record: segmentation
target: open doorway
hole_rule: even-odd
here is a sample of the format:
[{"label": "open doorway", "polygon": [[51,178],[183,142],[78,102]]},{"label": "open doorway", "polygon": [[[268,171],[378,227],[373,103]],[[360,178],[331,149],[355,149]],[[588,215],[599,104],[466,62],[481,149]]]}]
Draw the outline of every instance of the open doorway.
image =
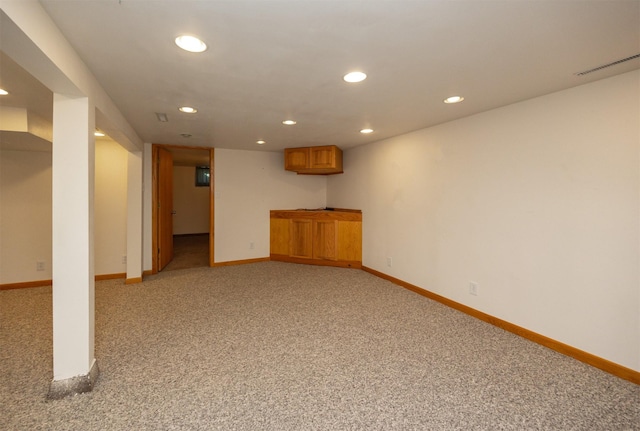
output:
[{"label": "open doorway", "polygon": [[153,144],[153,157],[153,273],[212,265],[213,259],[213,154],[213,148],[185,147]]}]

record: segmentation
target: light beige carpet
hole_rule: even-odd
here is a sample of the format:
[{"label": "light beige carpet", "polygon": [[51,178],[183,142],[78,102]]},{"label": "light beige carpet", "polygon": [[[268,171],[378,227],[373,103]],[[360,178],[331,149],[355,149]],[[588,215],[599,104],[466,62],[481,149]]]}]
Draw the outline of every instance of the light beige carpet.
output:
[{"label": "light beige carpet", "polygon": [[96,356],[102,373],[93,392],[57,401],[44,401],[52,375],[51,288],[0,291],[0,430],[565,430],[640,430],[640,387],[610,375],[453,310],[359,270],[266,262],[248,265],[171,271],[147,278],[142,284],[124,286],[120,279],[96,283]]}]

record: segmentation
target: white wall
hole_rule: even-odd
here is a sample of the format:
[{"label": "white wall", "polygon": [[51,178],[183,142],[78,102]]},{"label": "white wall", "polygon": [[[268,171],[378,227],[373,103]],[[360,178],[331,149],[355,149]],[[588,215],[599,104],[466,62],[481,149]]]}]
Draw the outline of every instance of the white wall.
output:
[{"label": "white wall", "polygon": [[195,187],[195,166],[174,166],[173,171],[173,207],[176,212],[173,217],[173,235],[186,234],[209,233],[209,187]]},{"label": "white wall", "polygon": [[[2,150],[0,154],[0,284],[26,282],[52,279],[52,156],[51,152],[11,151]],[[96,145],[94,229],[95,259],[95,275],[124,273],[127,266],[122,263],[122,256],[126,254],[126,223],[127,151],[116,143],[97,141]],[[35,264],[39,261],[45,262],[45,271],[37,271]]]},{"label": "white wall", "polygon": [[[312,176],[298,175],[284,170],[283,153],[215,149],[215,262],[221,262],[266,257],[270,255],[269,211],[275,209],[313,208],[326,207],[326,176]],[[254,249],[250,249],[250,242],[254,242]]]},{"label": "white wall", "polygon": [[[640,71],[636,71],[354,149],[345,152],[345,174],[328,178],[327,205],[363,209],[363,264],[489,314],[635,370],[640,370],[640,280],[639,276],[640,200]],[[467,289],[471,281],[479,284],[479,296],[471,296]],[[387,266],[386,257],[393,257],[393,267]]]},{"label": "white wall", "polygon": [[[52,227],[52,152],[2,151],[0,153],[0,284],[4,284],[51,279]],[[44,271],[36,271],[36,264],[39,260],[44,262]]]},{"label": "white wall", "polygon": [[127,173],[128,151],[113,141],[96,141],[94,221],[95,268],[95,275],[126,273],[126,264],[121,260],[126,254],[127,210]]}]

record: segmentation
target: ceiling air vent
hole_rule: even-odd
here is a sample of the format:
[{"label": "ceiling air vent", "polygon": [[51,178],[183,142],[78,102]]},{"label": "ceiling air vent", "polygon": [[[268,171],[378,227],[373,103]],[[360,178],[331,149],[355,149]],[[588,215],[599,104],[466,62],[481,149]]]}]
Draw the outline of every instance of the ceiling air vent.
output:
[{"label": "ceiling air vent", "polygon": [[637,54],[632,56],[615,61],[601,66],[584,71],[577,73],[575,73],[575,75],[580,76],[586,75],[590,73],[594,72],[613,66],[632,60],[639,58],[640,58],[640,54]]}]

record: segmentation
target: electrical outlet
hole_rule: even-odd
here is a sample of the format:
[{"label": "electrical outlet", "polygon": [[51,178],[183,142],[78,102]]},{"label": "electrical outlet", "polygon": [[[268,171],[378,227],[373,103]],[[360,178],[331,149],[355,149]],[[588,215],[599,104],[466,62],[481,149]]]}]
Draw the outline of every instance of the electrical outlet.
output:
[{"label": "electrical outlet", "polygon": [[387,265],[388,267],[392,267],[392,257],[387,257]]},{"label": "electrical outlet", "polygon": [[478,294],[479,289],[478,284],[474,282],[470,282],[469,285],[469,294],[472,295],[477,296]]},{"label": "electrical outlet", "polygon": [[39,271],[44,271],[45,269],[45,262],[43,261],[37,261],[36,264],[36,270]]},{"label": "electrical outlet", "polygon": [[250,242],[249,243],[249,249],[253,250],[255,247],[255,245],[253,241],[252,241]]},{"label": "electrical outlet", "polygon": [[122,257],[122,264],[126,264],[127,262],[127,257],[128,256],[124,255]]}]

